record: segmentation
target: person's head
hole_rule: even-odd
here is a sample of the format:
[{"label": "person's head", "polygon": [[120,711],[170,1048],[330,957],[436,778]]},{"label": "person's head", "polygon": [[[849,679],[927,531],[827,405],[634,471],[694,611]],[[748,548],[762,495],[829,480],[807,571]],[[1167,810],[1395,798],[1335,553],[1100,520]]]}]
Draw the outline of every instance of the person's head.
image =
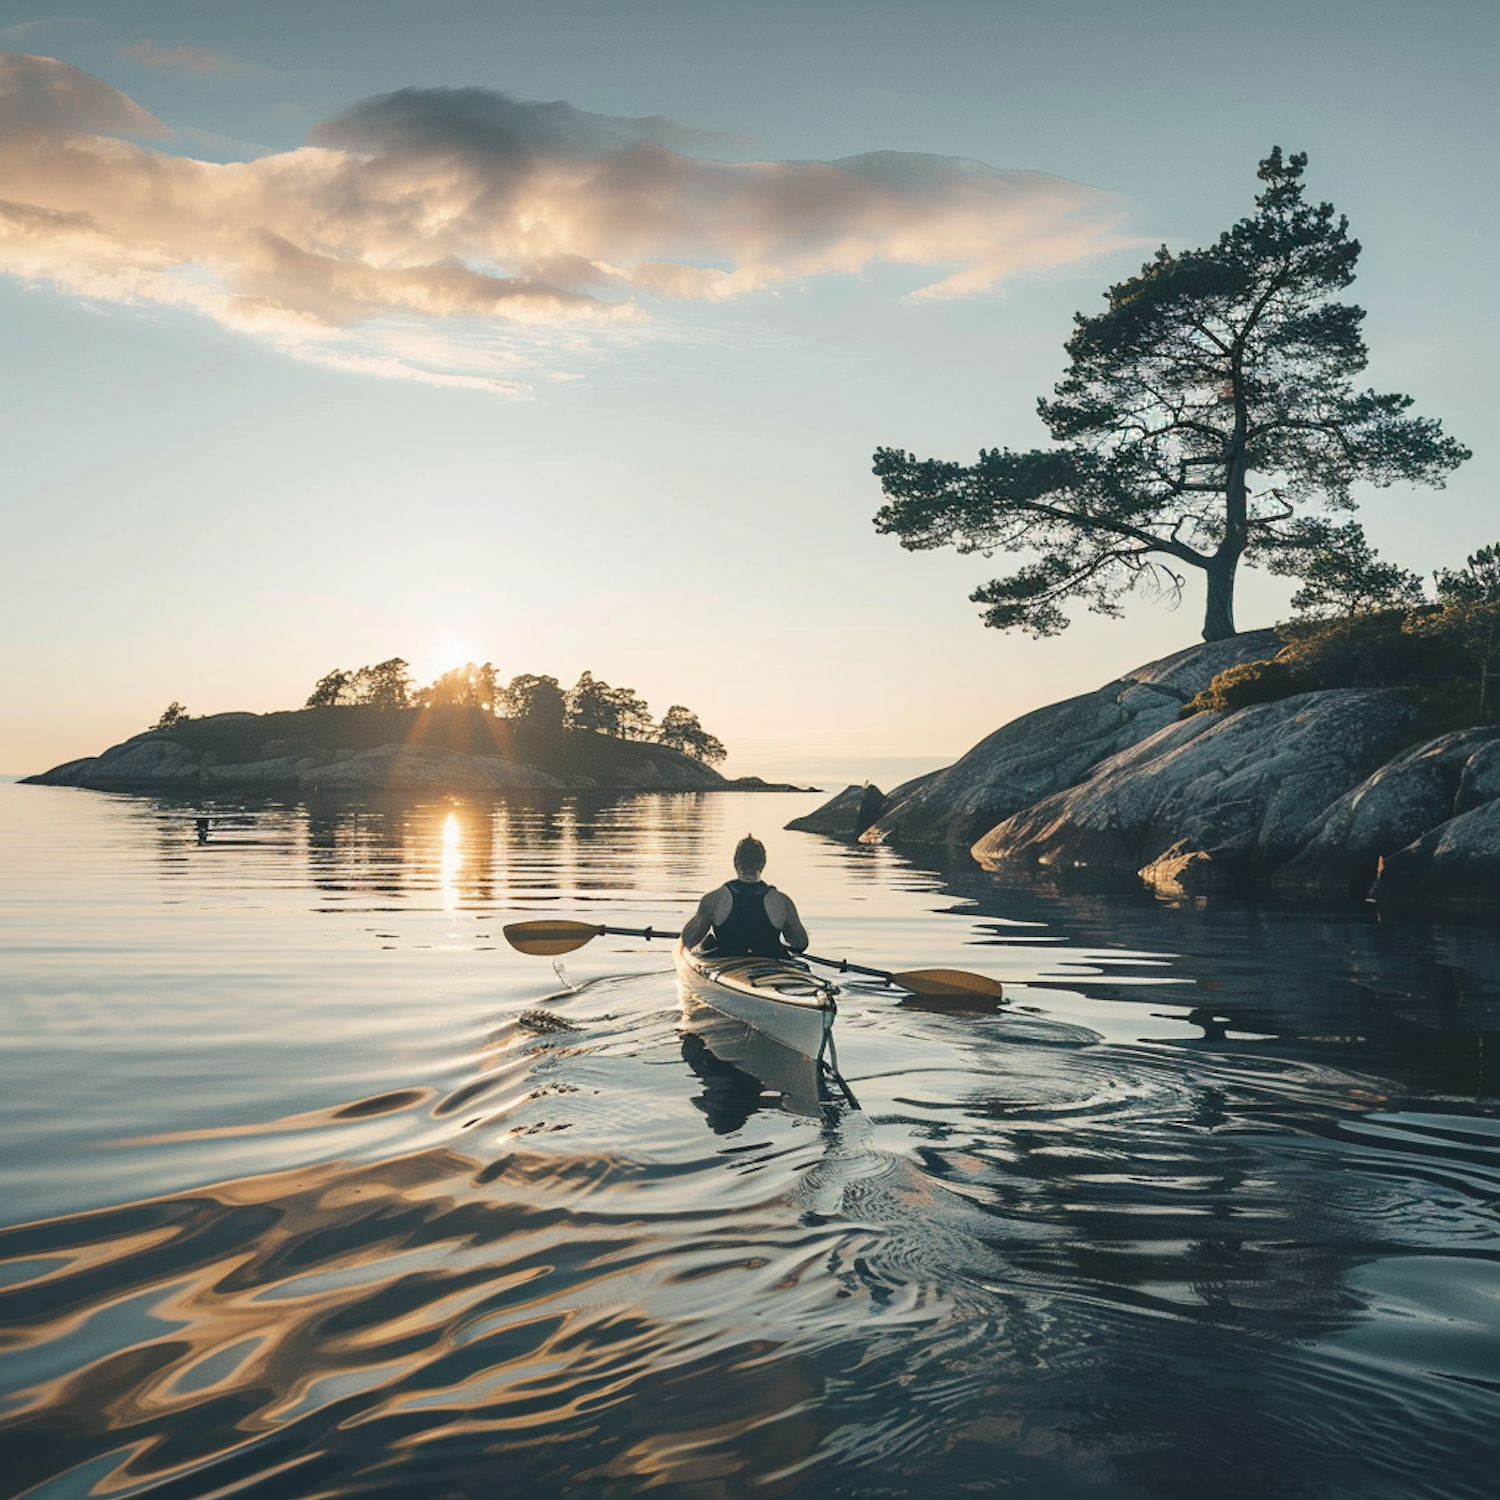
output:
[{"label": "person's head", "polygon": [[751,834],[739,841],[734,851],[733,862],[736,875],[739,879],[749,882],[759,881],[767,860],[765,846]]}]

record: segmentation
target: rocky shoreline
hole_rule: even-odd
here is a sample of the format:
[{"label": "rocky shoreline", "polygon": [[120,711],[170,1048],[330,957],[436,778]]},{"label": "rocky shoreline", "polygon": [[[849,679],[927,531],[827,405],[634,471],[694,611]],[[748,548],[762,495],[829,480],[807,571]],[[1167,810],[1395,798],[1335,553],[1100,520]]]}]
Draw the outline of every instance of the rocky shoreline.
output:
[{"label": "rocky shoreline", "polygon": [[141,733],[94,756],[69,762],[23,780],[29,784],[130,792],[168,792],[187,795],[349,796],[391,792],[629,791],[660,792],[804,790],[751,777],[731,781],[706,764],[667,746],[579,731],[530,736],[476,710],[378,713],[335,708],[275,715],[225,714]]},{"label": "rocky shoreline", "polygon": [[1500,724],[1424,738],[1414,730],[1412,702],[1397,691],[1351,688],[1307,692],[1230,711],[1180,715],[1181,707],[1228,667],[1273,656],[1278,642],[1268,630],[1197,646],[1136,670],[1096,691],[1025,715],[994,732],[949,768],[898,787],[888,795],[853,786],[788,827],[841,838],[966,850],[987,870],[1133,880],[1166,895],[1267,891],[1291,898],[1343,902],[1373,899],[1380,907],[1500,915]]}]

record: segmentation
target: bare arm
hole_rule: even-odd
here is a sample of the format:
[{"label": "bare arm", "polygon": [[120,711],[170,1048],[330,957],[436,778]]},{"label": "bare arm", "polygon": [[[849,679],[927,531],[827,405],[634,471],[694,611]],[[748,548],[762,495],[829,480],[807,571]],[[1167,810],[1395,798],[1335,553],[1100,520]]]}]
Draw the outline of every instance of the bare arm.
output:
[{"label": "bare arm", "polygon": [[783,939],[791,951],[801,954],[809,945],[809,938],[791,899],[777,889],[767,896],[767,914],[777,926]]},{"label": "bare arm", "polygon": [[732,897],[723,886],[706,894],[701,900],[697,910],[682,929],[681,939],[685,947],[695,947],[706,938],[715,922],[724,920],[732,906]]}]

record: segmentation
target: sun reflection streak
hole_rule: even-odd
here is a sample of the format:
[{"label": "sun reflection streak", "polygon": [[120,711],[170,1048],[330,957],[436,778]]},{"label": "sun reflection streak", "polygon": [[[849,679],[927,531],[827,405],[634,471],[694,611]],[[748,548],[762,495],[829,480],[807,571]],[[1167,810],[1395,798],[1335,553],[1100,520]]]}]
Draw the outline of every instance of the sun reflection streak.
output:
[{"label": "sun reflection streak", "polygon": [[454,911],[458,904],[458,888],[457,881],[463,858],[461,829],[456,813],[450,811],[445,819],[442,836],[442,850],[439,869],[440,886],[443,906],[446,911]]}]

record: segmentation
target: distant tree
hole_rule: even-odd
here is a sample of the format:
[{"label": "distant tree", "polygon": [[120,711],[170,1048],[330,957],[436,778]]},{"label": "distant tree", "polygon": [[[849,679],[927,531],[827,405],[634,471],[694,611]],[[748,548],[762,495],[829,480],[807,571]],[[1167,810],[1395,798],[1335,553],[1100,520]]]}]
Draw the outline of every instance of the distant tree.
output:
[{"label": "distant tree", "polygon": [[515,677],[499,695],[502,711],[508,716],[542,732],[560,733],[564,725],[567,698],[555,677],[522,674]]},{"label": "distant tree", "polygon": [[361,667],[352,675],[351,688],[354,702],[385,709],[407,708],[411,706],[413,683],[406,660],[399,658],[392,658],[372,666]]},{"label": "distant tree", "polygon": [[475,707],[488,711],[494,710],[498,696],[494,666],[487,661],[483,666],[476,666],[471,662],[440,675],[429,687],[420,690],[416,697],[423,706]]},{"label": "distant tree", "polygon": [[163,711],[153,728],[160,729],[169,729],[189,719],[190,715],[184,705],[174,700]]},{"label": "distant tree", "polygon": [[585,670],[567,694],[566,725],[569,729],[613,734],[616,726],[616,712],[610,685],[594,677],[590,671]]},{"label": "distant tree", "polygon": [[647,704],[630,688],[614,688],[585,670],[567,696],[567,728],[596,732],[629,739],[641,739],[651,737],[653,721]]},{"label": "distant tree", "polygon": [[1360,247],[1330,205],[1303,202],[1304,154],[1284,158],[1279,146],[1260,164],[1257,208],[1207,248],[1174,254],[1164,246],[1137,276],[1109,289],[1105,313],[1075,319],[1068,372],[1038,409],[1057,446],[1026,452],[984,450],[972,468],[880,448],[874,462],[888,502],[876,516],[877,530],[898,536],[903,547],[1033,556],[1014,572],[975,591],[987,625],[1047,636],[1066,628],[1065,603],[1079,599],[1093,612],[1116,617],[1123,597],[1142,585],[1180,596],[1188,569],[1203,573],[1207,588],[1204,639],[1234,634],[1233,596],[1239,562],[1312,560],[1297,544],[1296,515],[1306,505],[1349,511],[1356,480],[1386,486],[1399,480],[1437,484],[1470,454],[1433,420],[1406,416],[1411,397],[1356,390],[1352,381],[1367,365],[1361,308],[1331,299],[1353,281]]},{"label": "distant tree", "polygon": [[319,680],[305,704],[308,709],[341,705],[353,702],[352,674],[341,669],[335,669]]},{"label": "distant tree", "polygon": [[493,663],[487,661],[475,670],[471,678],[471,690],[474,700],[474,706],[498,715],[500,702],[500,690]]},{"label": "distant tree", "polygon": [[655,730],[654,720],[647,704],[632,688],[609,688],[609,694],[614,712],[614,727],[611,732],[621,738],[641,740],[653,738]]},{"label": "distant tree", "polygon": [[1355,614],[1402,607],[1417,608],[1427,601],[1421,577],[1392,563],[1381,561],[1366,539],[1361,525],[1354,520],[1337,527],[1322,518],[1302,518],[1287,527],[1287,544],[1270,558],[1268,566],[1270,573],[1300,577],[1302,584],[1290,602],[1299,613],[1316,615]]},{"label": "distant tree", "polygon": [[703,729],[697,714],[681,705],[671,705],[663,716],[656,737],[663,744],[710,764],[720,764],[728,755],[723,743]]}]

